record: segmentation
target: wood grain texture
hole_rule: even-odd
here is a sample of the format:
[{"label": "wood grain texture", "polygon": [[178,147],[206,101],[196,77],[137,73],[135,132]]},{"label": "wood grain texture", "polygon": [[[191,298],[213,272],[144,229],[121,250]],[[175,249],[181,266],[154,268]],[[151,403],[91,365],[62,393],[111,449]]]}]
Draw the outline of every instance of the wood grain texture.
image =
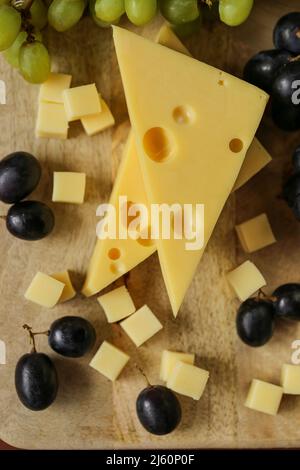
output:
[{"label": "wood grain texture", "polygon": [[[0,336],[8,346],[8,365],[0,367],[0,438],[13,445],[24,448],[65,448],[72,449],[180,447],[300,447],[300,397],[285,397],[279,414],[276,418],[252,412],[242,406],[252,377],[278,382],[281,364],[290,360],[292,341],[300,337],[300,328],[293,324],[279,325],[272,341],[265,347],[253,350],[240,343],[236,336],[234,324],[238,302],[233,298],[225,279],[225,273],[245,259],[235,237],[234,224],[266,211],[269,216],[279,243],[250,256],[267,278],[269,291],[282,282],[299,280],[298,266],[300,229],[283,202],[278,199],[283,171],[300,137],[299,133],[288,135],[275,128],[267,112],[258,133],[260,140],[274,157],[273,162],[228,200],[176,321],[172,317],[156,254],[131,272],[125,279],[137,307],[147,303],[163,323],[165,329],[137,350],[117,325],[109,326],[95,298],[85,299],[78,295],[75,300],[50,310],[42,309],[24,300],[23,294],[38,269],[48,273],[68,268],[79,291],[94,243],[97,204],[108,200],[123,146],[129,128],[126,106],[110,31],[97,29],[87,17],[72,32],[62,35],[49,31],[47,39],[57,71],[74,74],[74,85],[95,82],[111,106],[117,122],[115,128],[90,139],[85,136],[79,123],[73,124],[68,142],[36,140],[34,136],[38,88],[27,84],[0,58],[0,79],[5,79],[8,90],[8,104],[0,107],[0,147],[2,156],[17,149],[30,151],[38,156],[43,166],[42,183],[33,196],[51,204],[56,214],[56,230],[49,238],[37,243],[27,243],[13,239],[1,228],[0,299]],[[39,413],[28,412],[18,401],[14,389],[14,369],[17,359],[29,349],[28,340],[21,327],[25,321],[37,329],[47,329],[53,320],[67,314],[82,315],[91,320],[98,331],[97,345],[89,357],[75,361],[58,357],[49,350],[45,338],[39,338],[38,346],[55,360],[60,378],[60,388],[57,402],[47,410]],[[159,362],[163,348],[191,351],[197,353],[197,364],[211,371],[211,376],[203,398],[198,402],[182,397],[183,420],[179,430],[169,436],[157,438],[145,432],[138,422],[135,412],[135,400],[140,390],[147,384],[137,368],[143,369],[151,383],[159,383]],[[240,76],[245,62],[256,51],[272,47],[272,29],[279,16],[286,12],[299,9],[298,0],[256,0],[254,11],[247,23],[235,29],[219,24],[205,27],[198,36],[185,41],[194,57]],[[53,170],[85,171],[88,176],[88,191],[85,205],[77,206],[51,203],[52,175]],[[130,354],[132,359],[114,386],[87,365],[90,358],[104,338],[112,341]],[[159,19],[139,32],[153,38],[159,25]],[[6,212],[7,206],[1,205],[0,214]]]}]

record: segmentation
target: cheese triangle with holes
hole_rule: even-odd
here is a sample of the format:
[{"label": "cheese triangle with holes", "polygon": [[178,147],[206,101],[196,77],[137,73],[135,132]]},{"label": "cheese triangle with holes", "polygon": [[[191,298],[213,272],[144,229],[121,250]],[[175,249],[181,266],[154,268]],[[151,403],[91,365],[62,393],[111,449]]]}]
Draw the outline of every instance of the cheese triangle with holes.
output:
[{"label": "cheese triangle with holes", "polygon": [[269,95],[251,85],[219,70],[118,27],[114,27],[114,40],[131,122],[135,137],[139,159],[148,200],[152,204],[204,204],[205,215],[204,224],[204,247],[196,250],[187,250],[187,239],[157,239],[157,248],[162,271],[174,315],[176,316],[216,222],[238,175],[248,148],[252,141],[264,111]]}]

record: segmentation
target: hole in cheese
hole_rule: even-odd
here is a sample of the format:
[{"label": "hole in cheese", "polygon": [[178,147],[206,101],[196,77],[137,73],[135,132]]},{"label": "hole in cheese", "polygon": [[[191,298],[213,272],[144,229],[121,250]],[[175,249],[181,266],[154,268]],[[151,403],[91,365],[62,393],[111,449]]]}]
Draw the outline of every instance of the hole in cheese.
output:
[{"label": "hole in cheese", "polygon": [[125,273],[127,270],[126,271],[126,267],[123,263],[119,262],[112,262],[110,266],[110,270],[113,274],[117,275],[121,275]]},{"label": "hole in cheese", "polygon": [[116,260],[120,258],[121,254],[120,250],[117,248],[111,248],[108,252],[108,257],[112,260]]},{"label": "hole in cheese", "polygon": [[241,139],[237,138],[235,138],[230,141],[229,146],[230,150],[234,153],[238,153],[242,151],[243,147],[243,143]]},{"label": "hole in cheese", "polygon": [[144,149],[149,158],[156,162],[162,162],[171,157],[175,146],[172,145],[170,137],[166,130],[160,127],[153,127],[146,132],[144,136],[143,143]]},{"label": "hole in cheese", "polygon": [[146,246],[151,246],[154,244],[154,240],[151,239],[151,227],[147,227],[147,229],[145,229],[141,232],[140,236],[141,235],[137,240],[138,243],[143,246],[148,247]]},{"label": "hole in cheese", "polygon": [[191,124],[194,119],[194,113],[192,109],[190,107],[186,106],[177,106],[173,111],[173,118],[177,124],[183,124],[188,125],[186,124]]}]

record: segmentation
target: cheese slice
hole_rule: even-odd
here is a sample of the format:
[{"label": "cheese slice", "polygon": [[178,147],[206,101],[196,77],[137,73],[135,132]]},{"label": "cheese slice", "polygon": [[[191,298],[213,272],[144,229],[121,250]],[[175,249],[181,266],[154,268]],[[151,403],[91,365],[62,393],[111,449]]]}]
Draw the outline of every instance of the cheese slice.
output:
[{"label": "cheese slice", "polygon": [[[268,95],[259,89],[224,72],[157,44],[118,27],[113,27],[114,40],[131,122],[135,135],[138,153],[148,200],[152,204],[192,204],[203,203],[205,209],[204,247],[196,251],[186,249],[186,240],[158,238],[157,245],[159,258],[163,275],[174,315],[176,316],[216,222],[239,173],[247,150],[251,144],[267,103]],[[146,68],[148,74],[143,73]]]},{"label": "cheese slice", "polygon": [[257,138],[254,138],[248,150],[244,161],[233,188],[233,192],[242,186],[248,181],[271,161],[272,159],[270,155]]},{"label": "cheese slice", "polygon": [[[234,191],[242,186],[272,160],[270,155],[257,138],[254,138],[250,145],[239,173],[233,188]],[[156,38],[156,42],[171,49],[175,50],[191,57],[193,56],[180,40],[169,25],[166,23],[163,24],[158,33]]]},{"label": "cheese slice", "polygon": [[174,50],[178,52],[180,52],[186,55],[191,56],[191,54],[189,51],[180,40],[171,28],[166,22],[165,24],[163,24],[158,33],[156,38],[156,42],[162,45]]},{"label": "cheese slice", "polygon": [[[112,244],[107,241],[98,240],[91,260],[83,289],[83,295],[90,296],[95,294],[143,261],[156,250],[154,243],[145,250],[138,246],[130,240],[123,240]],[[147,197],[139,164],[134,137],[131,130],[128,139],[123,157],[110,201],[116,208],[116,202],[121,195],[127,196],[128,200],[144,204],[147,204]],[[242,185],[271,160],[270,156],[256,138],[254,138],[249,148],[234,187],[235,190]],[[156,40],[160,44],[187,55],[192,56],[172,30],[167,24],[164,24],[159,31]],[[107,255],[112,245],[117,246],[121,249],[121,253],[126,253],[126,263],[116,263],[112,264]]]},{"label": "cheese slice", "polygon": [[[102,240],[98,238],[96,245],[88,270],[86,279],[82,291],[84,295],[90,296],[98,292],[132,269],[155,252],[156,246],[152,240],[142,239],[135,240],[131,238],[120,240],[106,239]],[[142,176],[134,142],[134,135],[131,133],[128,139],[109,203],[115,207],[118,214],[119,208],[119,196],[126,196],[128,201],[127,206],[133,203],[148,205],[147,198],[142,180]]]}]

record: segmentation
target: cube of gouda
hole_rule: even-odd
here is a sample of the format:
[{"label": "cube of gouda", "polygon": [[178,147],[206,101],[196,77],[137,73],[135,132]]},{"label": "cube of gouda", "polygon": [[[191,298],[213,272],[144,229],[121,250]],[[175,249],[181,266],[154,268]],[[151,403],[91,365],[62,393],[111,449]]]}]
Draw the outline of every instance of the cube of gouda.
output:
[{"label": "cube of gouda", "polygon": [[49,308],[53,308],[58,302],[61,296],[65,286],[65,284],[41,272],[38,272],[33,279],[30,285],[25,293],[25,298],[41,306]]},{"label": "cube of gouda", "polygon": [[244,251],[250,253],[261,249],[276,242],[276,240],[273,233],[266,214],[262,214],[236,226],[236,231]]},{"label": "cube of gouda", "polygon": [[195,400],[199,400],[203,393],[207,383],[209,376],[209,372],[194,365],[188,364],[181,361],[178,361],[175,365],[168,379],[167,383],[167,387],[174,391],[178,393],[192,398]]},{"label": "cube of gouda", "polygon": [[159,331],[163,328],[159,321],[147,305],[145,305],[129,317],[120,323],[121,326],[127,334],[137,347],[141,345]]},{"label": "cube of gouda", "polygon": [[129,356],[119,349],[113,345],[106,341],[104,341],[100,347],[96,354],[90,363],[91,368],[92,367],[109,379],[115,381],[118,377],[130,358]]},{"label": "cube of gouda", "polygon": [[102,111],[99,113],[83,117],[81,121],[86,133],[90,136],[92,136],[114,125],[115,121],[113,116],[110,110],[104,100],[100,97]]},{"label": "cube of gouda", "polygon": [[41,102],[39,104],[37,120],[36,129],[36,136],[43,138],[49,138],[66,139],[68,132],[68,123],[63,104]]},{"label": "cube of gouda", "polygon": [[86,182],[86,177],[85,173],[69,172],[54,172],[53,191],[52,201],[57,202],[80,204],[84,202]]},{"label": "cube of gouda", "polygon": [[64,288],[61,296],[59,300],[59,304],[60,303],[70,300],[75,297],[76,293],[72,284],[68,270],[63,272],[61,272],[53,274],[50,276],[57,280],[64,283],[65,287]]},{"label": "cube of gouda", "polygon": [[258,269],[251,261],[246,261],[226,275],[226,276],[229,283],[235,292],[240,301],[244,301],[256,292],[261,288],[266,285],[266,281]]},{"label": "cube of gouda", "polygon": [[285,394],[300,395],[300,367],[299,365],[287,364],[283,364],[281,372],[281,385]]},{"label": "cube of gouda", "polygon": [[194,354],[185,353],[181,352],[177,352],[166,350],[164,350],[162,354],[161,362],[160,375],[161,380],[167,382],[172,371],[177,362],[180,361],[185,363],[194,364],[195,356]]},{"label": "cube of gouda", "polygon": [[93,115],[101,112],[101,104],[100,100],[95,84],[91,84],[78,87],[68,89],[63,91],[63,100],[68,121],[72,121],[77,120],[89,115]]},{"label": "cube of gouda", "polygon": [[282,397],[283,393],[283,388],[279,386],[259,380],[253,379],[246,399],[245,406],[253,410],[259,411],[271,415],[276,415],[278,411]]},{"label": "cube of gouda", "polygon": [[6,345],[4,341],[2,340],[0,340],[0,363],[1,365],[5,365],[6,363]]},{"label": "cube of gouda", "polygon": [[64,90],[70,88],[72,77],[71,75],[58,73],[50,73],[49,78],[41,85],[40,90],[39,97],[39,101],[50,102],[55,103],[59,103],[63,104],[63,98],[62,94]]},{"label": "cube of gouda", "polygon": [[109,323],[117,322],[127,317],[135,312],[136,310],[135,306],[129,293],[125,286],[122,286],[99,297],[98,301],[104,310],[106,316]]}]

